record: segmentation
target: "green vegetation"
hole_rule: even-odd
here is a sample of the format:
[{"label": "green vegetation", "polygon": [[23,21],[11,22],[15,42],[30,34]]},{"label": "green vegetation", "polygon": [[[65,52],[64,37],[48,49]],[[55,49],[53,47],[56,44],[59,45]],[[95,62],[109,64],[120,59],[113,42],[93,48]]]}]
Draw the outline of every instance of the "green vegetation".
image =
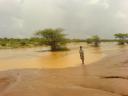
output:
[{"label": "green vegetation", "polygon": [[93,35],[93,36],[87,39],[86,40],[87,43],[93,45],[94,47],[98,47],[101,41],[99,36],[97,35]]},{"label": "green vegetation", "polygon": [[63,32],[63,29],[57,28],[59,29],[54,29],[48,28],[50,29],[39,30],[41,31],[36,32],[36,35],[43,39],[44,40],[44,44],[45,44],[51,47],[51,51],[68,50],[67,49],[64,45],[67,43],[67,40],[65,36],[67,36],[61,32]]},{"label": "green vegetation", "polygon": [[114,34],[115,38],[119,39],[118,40],[118,44],[121,45],[125,45],[123,44],[128,43],[127,37],[128,39],[128,34],[126,33],[127,34],[123,33],[117,33],[119,34]]},{"label": "green vegetation", "polygon": [[73,42],[86,42],[86,40],[82,39],[71,39],[68,41]]},{"label": "green vegetation", "polygon": [[120,45],[128,44],[128,33],[122,33],[114,34],[115,39],[99,39],[101,38],[97,35],[94,35],[87,39],[67,39],[65,34],[63,34],[63,30],[58,28],[57,29],[53,29],[49,28],[50,29],[39,30],[41,31],[36,32],[35,37],[31,38],[26,38],[22,39],[16,38],[0,38],[0,48],[19,48],[30,47],[34,47],[46,45],[51,47],[51,51],[54,51],[67,50],[67,48],[65,46],[66,43],[77,42],[85,42],[95,47],[98,47],[99,46],[101,42],[118,42],[119,46]]},{"label": "green vegetation", "polygon": [[101,39],[101,42],[117,42],[119,40],[113,39]]},{"label": "green vegetation", "polygon": [[42,41],[43,43],[42,39],[38,38],[33,38],[25,39],[21,39],[7,38],[0,38],[0,48],[19,48],[23,47],[21,48],[26,47],[30,47],[39,46],[43,44]]}]

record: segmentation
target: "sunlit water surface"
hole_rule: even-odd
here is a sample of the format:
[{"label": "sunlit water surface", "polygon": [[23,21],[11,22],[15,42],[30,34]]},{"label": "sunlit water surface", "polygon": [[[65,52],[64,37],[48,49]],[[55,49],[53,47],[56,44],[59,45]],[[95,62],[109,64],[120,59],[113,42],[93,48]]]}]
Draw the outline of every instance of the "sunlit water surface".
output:
[{"label": "sunlit water surface", "polygon": [[85,54],[85,65],[90,64],[102,59],[103,57],[115,54],[119,52],[123,52],[127,51],[128,47],[127,45],[125,46],[120,46],[115,43],[102,43],[100,47],[95,48],[90,46],[85,43],[72,43],[67,45],[70,50],[71,51],[55,52],[50,52],[48,47],[28,48],[20,49],[1,49],[0,52],[0,70],[16,69],[31,68],[62,68],[71,67],[80,66],[81,64],[81,62],[79,56],[79,47],[81,44],[84,48]]}]

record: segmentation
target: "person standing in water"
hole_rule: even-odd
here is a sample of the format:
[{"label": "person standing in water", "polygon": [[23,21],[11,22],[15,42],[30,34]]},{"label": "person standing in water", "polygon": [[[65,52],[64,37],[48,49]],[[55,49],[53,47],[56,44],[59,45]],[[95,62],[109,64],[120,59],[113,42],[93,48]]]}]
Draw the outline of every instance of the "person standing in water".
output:
[{"label": "person standing in water", "polygon": [[83,48],[84,47],[80,46],[79,55],[80,53],[80,58],[82,62],[83,65],[84,63],[84,53]]}]

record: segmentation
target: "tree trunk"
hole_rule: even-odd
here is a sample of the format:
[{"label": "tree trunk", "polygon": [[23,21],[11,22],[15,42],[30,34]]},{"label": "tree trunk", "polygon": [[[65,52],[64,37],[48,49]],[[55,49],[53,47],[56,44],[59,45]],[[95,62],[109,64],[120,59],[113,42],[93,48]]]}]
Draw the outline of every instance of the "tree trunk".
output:
[{"label": "tree trunk", "polygon": [[54,41],[51,45],[51,51],[56,51],[57,49],[57,45]]},{"label": "tree trunk", "polygon": [[99,46],[99,42],[94,42],[94,46],[97,47]]}]

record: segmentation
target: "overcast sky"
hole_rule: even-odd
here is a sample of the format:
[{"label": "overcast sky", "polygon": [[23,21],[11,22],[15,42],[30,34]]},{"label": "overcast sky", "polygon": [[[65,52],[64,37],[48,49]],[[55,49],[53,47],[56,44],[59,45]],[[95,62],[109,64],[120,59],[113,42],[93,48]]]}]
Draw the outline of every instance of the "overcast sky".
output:
[{"label": "overcast sky", "polygon": [[96,34],[101,36],[104,38],[112,38],[112,35],[116,33],[123,32],[128,33],[128,0],[0,0],[0,37],[28,37],[32,36],[33,32],[34,32],[40,29],[49,28],[61,28],[65,29],[65,33],[69,35],[69,37],[74,38],[85,38]]}]

